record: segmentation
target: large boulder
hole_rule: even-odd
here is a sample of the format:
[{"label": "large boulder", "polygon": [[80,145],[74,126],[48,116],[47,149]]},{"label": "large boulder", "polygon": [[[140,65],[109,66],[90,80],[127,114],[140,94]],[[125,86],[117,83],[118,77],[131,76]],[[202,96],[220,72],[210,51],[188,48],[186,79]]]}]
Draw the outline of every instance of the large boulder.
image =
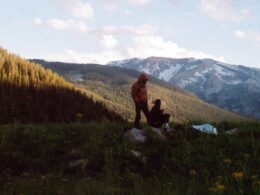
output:
[{"label": "large boulder", "polygon": [[136,128],[133,128],[129,130],[125,133],[125,138],[126,136],[127,140],[133,143],[146,143],[144,142],[148,139],[147,138],[145,135],[144,131]]}]

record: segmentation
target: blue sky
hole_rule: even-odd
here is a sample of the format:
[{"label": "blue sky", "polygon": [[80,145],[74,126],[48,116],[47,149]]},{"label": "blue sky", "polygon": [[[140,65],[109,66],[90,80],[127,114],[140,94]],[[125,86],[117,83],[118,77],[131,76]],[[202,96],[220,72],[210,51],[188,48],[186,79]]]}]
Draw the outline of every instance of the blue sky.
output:
[{"label": "blue sky", "polygon": [[68,62],[89,63],[106,63],[110,61],[138,57],[143,58],[151,56],[157,56],[179,58],[185,57],[204,58],[211,58],[230,63],[252,66],[260,68],[260,0],[254,0],[43,0],[25,0],[21,1],[13,0],[1,0],[0,22],[1,26],[0,35],[0,45],[12,52],[26,58],[38,58]]}]

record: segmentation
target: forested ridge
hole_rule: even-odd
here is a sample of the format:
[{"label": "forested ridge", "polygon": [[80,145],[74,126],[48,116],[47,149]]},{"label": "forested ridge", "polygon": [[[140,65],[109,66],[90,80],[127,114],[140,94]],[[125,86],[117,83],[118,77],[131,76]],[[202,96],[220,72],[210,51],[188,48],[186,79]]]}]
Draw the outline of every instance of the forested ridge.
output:
[{"label": "forested ridge", "polygon": [[4,49],[0,47],[0,100],[1,104],[0,109],[0,123],[23,122],[21,123],[38,122],[70,122],[78,120],[83,121],[107,119],[108,120],[121,120],[120,116],[110,111],[100,102],[95,101],[92,97],[86,95],[84,91],[74,86],[70,83],[66,81],[60,76],[50,70],[46,69],[41,66],[23,59],[16,55],[10,54]]}]

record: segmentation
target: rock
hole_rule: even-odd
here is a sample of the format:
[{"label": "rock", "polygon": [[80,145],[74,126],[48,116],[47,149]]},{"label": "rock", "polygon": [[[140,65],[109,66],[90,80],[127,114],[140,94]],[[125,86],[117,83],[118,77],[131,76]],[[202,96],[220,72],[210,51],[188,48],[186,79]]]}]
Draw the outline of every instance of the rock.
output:
[{"label": "rock", "polygon": [[216,135],[218,134],[217,129],[213,126],[209,124],[205,124],[201,125],[193,125],[192,128],[193,128],[204,133],[212,134],[216,134]]},{"label": "rock", "polygon": [[128,141],[135,143],[145,143],[146,139],[147,139],[146,136],[145,136],[143,131],[135,128],[133,128],[129,130],[125,133],[125,137],[129,140]]},{"label": "rock", "polygon": [[225,134],[232,135],[238,134],[239,130],[236,128],[229,130],[225,132]]},{"label": "rock", "polygon": [[160,128],[155,128],[153,127],[151,128],[154,133],[160,138],[162,139],[166,139],[165,134],[164,136]]},{"label": "rock", "polygon": [[137,160],[142,163],[145,164],[146,164],[147,160],[147,157],[142,155],[143,154],[139,151],[133,150],[131,150],[129,151],[132,159]]},{"label": "rock", "polygon": [[130,150],[130,154],[134,157],[136,158],[140,158],[141,156],[141,152],[139,151],[134,150]]},{"label": "rock", "polygon": [[170,128],[166,128],[165,131],[167,133],[173,133],[175,130],[174,129],[169,127]]},{"label": "rock", "polygon": [[141,160],[143,164],[146,164],[147,162],[147,157],[145,155],[144,158],[143,156]]},{"label": "rock", "polygon": [[88,159],[78,159],[80,160],[70,161],[68,164],[68,168],[73,169],[84,171],[85,170],[87,165],[89,161]]}]

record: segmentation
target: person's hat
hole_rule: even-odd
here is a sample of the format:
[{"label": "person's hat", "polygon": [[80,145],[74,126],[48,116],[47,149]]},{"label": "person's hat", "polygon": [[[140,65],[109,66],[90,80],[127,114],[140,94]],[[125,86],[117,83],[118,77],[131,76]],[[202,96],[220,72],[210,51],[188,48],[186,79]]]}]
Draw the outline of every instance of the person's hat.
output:
[{"label": "person's hat", "polygon": [[154,102],[155,105],[157,105],[161,104],[161,100],[160,99],[156,99]]},{"label": "person's hat", "polygon": [[141,81],[148,81],[149,80],[148,76],[144,73],[140,74],[140,75],[138,80]]}]

